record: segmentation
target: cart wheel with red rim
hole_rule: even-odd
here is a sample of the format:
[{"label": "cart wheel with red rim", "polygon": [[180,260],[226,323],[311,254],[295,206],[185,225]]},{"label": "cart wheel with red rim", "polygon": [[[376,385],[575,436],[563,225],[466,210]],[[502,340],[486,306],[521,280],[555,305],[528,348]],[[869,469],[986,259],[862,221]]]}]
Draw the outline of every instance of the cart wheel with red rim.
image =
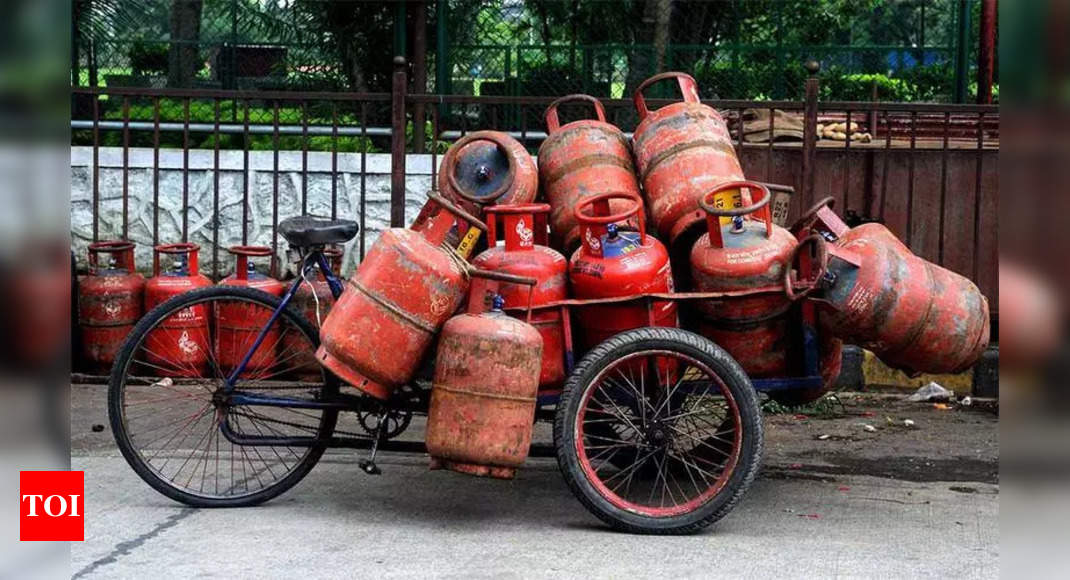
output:
[{"label": "cart wheel with red rim", "polygon": [[746,492],[760,467],[763,443],[762,423],[757,394],[744,370],[724,350],[702,336],[676,328],[651,327],[622,332],[592,349],[575,368],[566,384],[555,415],[554,439],[559,466],[572,492],[595,515],[614,528],[633,533],[662,534],[685,534],[699,531],[726,515]]}]

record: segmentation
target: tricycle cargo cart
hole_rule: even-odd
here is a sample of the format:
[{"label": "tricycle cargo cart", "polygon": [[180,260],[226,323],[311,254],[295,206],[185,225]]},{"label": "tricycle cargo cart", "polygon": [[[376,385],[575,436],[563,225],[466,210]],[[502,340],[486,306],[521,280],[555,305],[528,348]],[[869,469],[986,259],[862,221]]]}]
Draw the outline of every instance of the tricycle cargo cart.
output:
[{"label": "tricycle cargo cart", "polygon": [[[355,222],[302,217],[285,220],[280,227],[300,268],[298,278],[278,297],[252,288],[224,285],[193,290],[159,304],[136,325],[119,353],[110,377],[109,408],[112,429],[124,457],[143,479],[166,496],[194,507],[253,506],[283,493],[307,474],[328,447],[371,449],[360,465],[368,473],[380,472],[373,459],[380,449],[422,451],[422,444],[395,440],[418,416],[427,414],[431,391],[423,373],[382,401],[344,385],[326,369],[307,366],[319,343],[318,320],[307,318],[291,304],[298,287],[315,279],[326,282],[336,300],[344,289],[324,254],[330,246],[348,241],[358,232]],[[536,421],[553,421],[553,452],[569,488],[590,511],[617,530],[647,533],[686,533],[696,531],[725,515],[751,485],[761,461],[763,440],[758,391],[787,394],[823,388],[812,305],[805,301],[793,302],[790,356],[794,377],[752,380],[729,354],[705,337],[681,328],[656,326],[655,306],[669,302],[686,311],[697,301],[786,292],[782,285],[725,292],[649,292],[613,298],[566,299],[506,309],[519,318],[556,310],[563,321],[565,385],[538,391]],[[649,326],[620,332],[595,345],[581,346],[573,341],[572,322],[587,309],[628,304],[647,309]],[[219,357],[219,311],[263,322],[260,331],[246,332],[241,356]],[[528,283],[523,277],[468,269],[467,275],[484,278],[491,285]],[[163,330],[188,334],[176,343],[201,353],[172,353],[172,345],[159,342]],[[271,364],[249,365],[265,349],[271,353]],[[803,285],[788,279],[788,292],[799,293]],[[206,364],[195,369],[189,361],[202,358]],[[207,318],[209,324],[182,323]]]}]

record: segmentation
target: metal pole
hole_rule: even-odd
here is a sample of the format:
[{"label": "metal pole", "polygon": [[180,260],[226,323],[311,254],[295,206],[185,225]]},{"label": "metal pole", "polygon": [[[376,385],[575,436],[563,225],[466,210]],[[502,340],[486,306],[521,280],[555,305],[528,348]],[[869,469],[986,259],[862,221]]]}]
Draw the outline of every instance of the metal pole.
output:
[{"label": "metal pole", "polygon": [[395,56],[393,60],[394,67],[392,93],[392,125],[393,133],[391,141],[391,227],[404,227],[405,217],[405,185],[406,161],[405,157],[406,93],[407,85],[406,62],[404,56]]},{"label": "metal pole", "polygon": [[[427,70],[426,61],[427,41],[426,37],[427,21],[426,16],[427,8],[423,0],[413,4],[416,12],[414,19],[413,44],[412,58],[413,62],[413,93],[423,94],[427,92]],[[424,153],[425,145],[425,118],[424,104],[422,102],[414,104],[413,119],[414,129],[413,133],[414,153]]]},{"label": "metal pole", "polygon": [[970,12],[968,0],[958,0],[958,16],[957,20],[958,28],[955,62],[955,83],[953,99],[955,103],[964,103],[968,92],[968,81],[967,60],[970,26]]},{"label": "metal pole", "polygon": [[977,98],[977,104],[991,104],[995,57],[995,45],[997,10],[997,0],[982,0],[980,22],[980,35],[977,74],[977,83],[978,87]]},{"label": "metal pole", "polygon": [[[448,49],[447,26],[448,13],[446,0],[437,0],[436,5],[436,93],[443,95],[450,94],[450,73]],[[438,113],[439,119],[445,119],[447,115],[446,104],[440,104]]]},{"label": "metal pole", "polygon": [[802,193],[803,207],[809,207],[814,203],[815,195],[814,163],[816,150],[819,83],[818,74],[820,70],[820,63],[815,60],[809,60],[804,65],[809,75],[805,83],[805,96],[804,133],[802,165]]},{"label": "metal pole", "polygon": [[394,55],[405,55],[407,46],[406,27],[407,20],[406,7],[407,1],[397,1],[395,5],[394,32]]}]

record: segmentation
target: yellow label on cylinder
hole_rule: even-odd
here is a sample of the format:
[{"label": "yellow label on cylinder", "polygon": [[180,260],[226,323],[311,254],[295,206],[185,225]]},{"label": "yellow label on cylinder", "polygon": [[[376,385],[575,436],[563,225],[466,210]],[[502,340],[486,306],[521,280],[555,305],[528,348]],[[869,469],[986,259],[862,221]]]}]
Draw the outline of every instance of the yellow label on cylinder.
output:
[{"label": "yellow label on cylinder", "polygon": [[[735,209],[743,207],[742,196],[740,189],[728,189],[718,192],[713,199],[713,205],[718,209]],[[721,225],[731,225],[732,217],[720,217],[720,221]]]},{"label": "yellow label on cylinder", "polygon": [[481,234],[481,230],[475,227],[470,227],[459,244],[457,250],[459,255],[464,259],[468,259],[473,249]]}]

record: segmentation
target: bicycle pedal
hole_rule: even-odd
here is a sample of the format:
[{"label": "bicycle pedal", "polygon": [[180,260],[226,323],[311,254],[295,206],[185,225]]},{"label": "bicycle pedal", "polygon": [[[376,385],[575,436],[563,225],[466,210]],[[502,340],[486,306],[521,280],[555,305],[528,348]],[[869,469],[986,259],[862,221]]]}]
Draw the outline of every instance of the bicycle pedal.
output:
[{"label": "bicycle pedal", "polygon": [[382,472],[375,462],[368,460],[361,460],[358,464],[361,469],[367,474],[372,475],[381,475]]}]

